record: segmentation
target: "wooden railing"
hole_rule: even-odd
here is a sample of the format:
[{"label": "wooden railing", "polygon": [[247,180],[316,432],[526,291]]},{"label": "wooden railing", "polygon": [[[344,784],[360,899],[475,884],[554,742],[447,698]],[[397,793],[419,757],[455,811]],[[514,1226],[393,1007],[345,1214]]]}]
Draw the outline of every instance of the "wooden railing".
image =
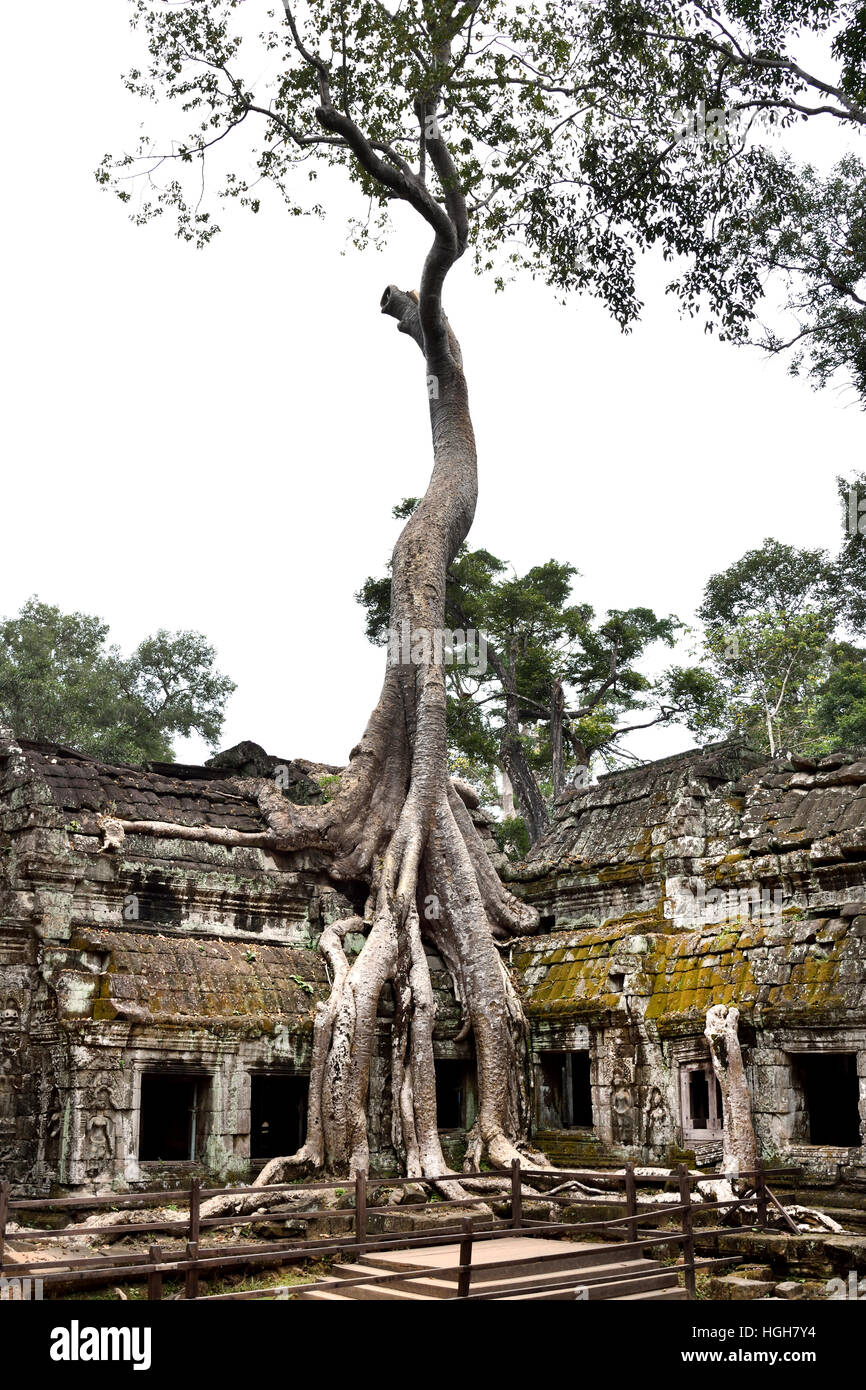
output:
[{"label": "wooden railing", "polygon": [[[120,1281],[146,1282],[148,1299],[161,1299],[165,1276],[183,1276],[187,1300],[199,1298],[200,1278],[251,1267],[286,1264],[347,1254],[358,1258],[368,1253],[403,1248],[431,1248],[460,1239],[459,1265],[435,1273],[458,1272],[456,1298],[492,1298],[498,1295],[471,1289],[472,1251],[477,1243],[512,1235],[541,1236],[595,1232],[643,1251],[652,1247],[680,1245],[682,1259],[670,1268],[682,1274],[688,1297],[695,1297],[695,1270],[736,1259],[697,1260],[695,1254],[694,1212],[732,1211],[754,1203],[758,1230],[767,1226],[770,1204],[780,1205],[768,1188],[766,1178],[792,1170],[758,1170],[739,1174],[741,1180],[754,1179],[751,1192],[730,1201],[696,1205],[691,1198],[694,1186],[718,1175],[690,1173],[684,1164],[666,1174],[638,1176],[630,1163],[621,1173],[604,1170],[556,1170],[555,1177],[587,1182],[602,1180],[623,1190],[623,1214],[611,1219],[578,1223],[531,1219],[525,1215],[525,1184],[553,1175],[548,1171],[522,1168],[515,1160],[511,1168],[424,1178],[373,1178],[360,1171],[354,1179],[248,1187],[205,1188],[195,1179],[188,1190],[37,1199],[11,1198],[9,1184],[0,1182],[0,1276],[9,1279],[40,1279],[45,1290],[61,1285],[66,1289]],[[75,1235],[132,1236],[184,1231],[183,1250],[167,1251],[154,1241],[145,1252],[61,1258],[63,1264],[40,1257],[3,1263],[8,1220],[14,1212],[58,1213],[104,1209],[135,1210],[185,1200],[186,1220],[169,1219],[75,1228]],[[494,1229],[483,1229],[471,1219],[443,1225],[437,1235],[377,1233],[370,1229],[370,1218],[400,1215],[400,1207],[368,1205],[369,1188],[409,1186],[440,1189],[467,1178],[507,1179],[508,1219]],[[202,1245],[202,1234],[225,1226],[251,1226],[284,1218],[307,1222],[318,1218],[349,1223],[345,1237],[317,1236],[218,1247]],[[201,1202],[211,1197],[271,1196],[282,1193],[315,1193],[351,1188],[355,1184],[351,1208],[319,1207],[300,1211],[293,1207],[272,1207],[255,1213],[202,1216]],[[673,1187],[677,1198],[671,1205],[639,1207],[638,1186]],[[479,1206],[484,1193],[467,1198],[443,1198],[425,1208],[441,1213]],[[531,1190],[531,1198],[564,1207],[596,1200],[565,1193],[543,1194]],[[18,1239],[64,1240],[70,1231],[31,1228]],[[279,1287],[209,1296],[230,1299],[278,1296]],[[655,1221],[680,1217],[679,1228],[647,1235],[643,1229]],[[734,1235],[742,1227],[702,1227],[701,1237]],[[383,1283],[399,1277],[416,1277],[410,1273],[376,1276]],[[504,1194],[486,1194],[501,1204]],[[356,1282],[374,1283],[373,1277]]]}]

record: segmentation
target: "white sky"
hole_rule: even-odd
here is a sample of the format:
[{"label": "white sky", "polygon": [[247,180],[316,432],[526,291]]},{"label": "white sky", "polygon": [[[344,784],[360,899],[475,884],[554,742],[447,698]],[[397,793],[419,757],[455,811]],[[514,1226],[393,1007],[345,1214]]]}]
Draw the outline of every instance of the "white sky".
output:
[{"label": "white sky", "polygon": [[[92,172],[105,150],[131,145],[138,117],[118,78],[131,57],[124,3],[92,0],[83,8],[45,0],[40,5],[6,7],[2,21],[10,118],[3,127],[5,299],[4,415],[8,445],[2,480],[3,545],[0,554],[0,614],[14,614],[28,597],[103,615],[124,650],[158,627],[201,629],[239,687],[229,706],[222,746],[250,737],[276,754],[342,762],[359,736],[378,693],[384,658],[363,637],[363,614],[352,597],[366,575],[380,572],[397,532],[391,505],[424,489],[430,458],[423,367],[416,350],[377,309],[384,284],[416,285],[426,238],[407,218],[385,254],[346,251],[345,212],[359,209],[342,187],[326,223],[285,217],[274,200],[255,219],[239,212],[223,219],[226,231],[203,253],[174,240],[168,225],[134,229],[120,204],[98,190]],[[771,535],[796,545],[837,545],[839,520],[833,479],[863,463],[863,417],[849,392],[814,393],[777,363],[717,343],[678,317],[655,269],[645,274],[645,319],[628,338],[586,297],[559,309],[545,288],[527,282],[498,297],[466,264],[450,276],[446,307],[463,345],[480,453],[480,501],[472,538],[521,569],[553,557],[576,564],[582,575],[574,594],[601,609],[642,604],[689,620],[707,577]],[[631,746],[645,756],[661,756],[691,745],[687,731],[674,729],[645,734]],[[198,761],[205,747],[194,739],[178,746],[178,757]],[[814,136],[834,153],[832,129]]]}]

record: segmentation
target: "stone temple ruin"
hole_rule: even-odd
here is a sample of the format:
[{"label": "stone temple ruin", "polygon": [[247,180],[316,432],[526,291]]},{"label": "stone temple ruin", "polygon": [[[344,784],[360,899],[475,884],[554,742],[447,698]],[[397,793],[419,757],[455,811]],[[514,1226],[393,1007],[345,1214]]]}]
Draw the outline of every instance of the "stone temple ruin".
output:
[{"label": "stone temple ruin", "polygon": [[[273,852],[262,816],[236,779],[277,772],[285,795],[300,802],[321,797],[319,765],[270,759],[254,745],[242,745],[203,767],[152,764],[149,769],[105,765],[72,749],[0,739],[0,1174],[26,1194],[181,1185],[197,1172],[219,1182],[245,1178],[274,1155],[293,1151],[303,1139],[313,1013],[328,991],[325,963],[315,946],[325,923],[357,912],[364,886],[333,885],[323,854]],[[705,1012],[712,1004],[737,1004],[759,1150],[765,1160],[802,1167],[805,1183],[866,1192],[866,754],[763,762],[738,744],[721,744],[606,777],[560,798],[550,831],[523,865],[498,867],[542,915],[539,933],[503,946],[529,1015],[534,1143],[560,1163],[673,1162],[689,1155],[709,1169],[721,1156],[722,1110],[704,1035]],[[437,1097],[446,1153],[457,1159],[475,1106],[473,1057],[444,966],[431,960],[437,996]],[[388,1118],[390,1000],[383,998],[370,1104],[371,1159],[378,1171],[393,1169]],[[242,846],[139,831],[114,844],[105,817],[179,827],[232,827],[251,836]]]}]

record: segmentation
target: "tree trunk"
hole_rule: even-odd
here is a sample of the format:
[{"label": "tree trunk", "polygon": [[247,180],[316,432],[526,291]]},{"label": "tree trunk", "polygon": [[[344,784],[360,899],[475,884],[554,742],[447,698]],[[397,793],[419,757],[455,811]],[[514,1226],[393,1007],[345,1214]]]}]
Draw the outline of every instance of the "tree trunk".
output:
[{"label": "tree trunk", "polygon": [[515,812],[515,807],[513,786],[507,772],[503,765],[500,769],[502,781],[501,807],[504,818],[510,818],[514,816]]},{"label": "tree trunk", "polygon": [[546,805],[528,761],[520,735],[519,704],[515,681],[513,654],[510,668],[497,649],[488,642],[488,658],[502,686],[505,704],[505,724],[500,740],[500,765],[509,783],[519,812],[525,821],[531,844],[535,844],[548,827],[549,819]]},{"label": "tree trunk", "polygon": [[563,723],[564,719],[565,697],[561,681],[557,678],[553,683],[551,701],[550,734],[553,792],[556,799],[565,788],[564,745],[564,734]]},{"label": "tree trunk", "polygon": [[705,1035],[709,1043],[714,1072],[722,1092],[724,1125],[722,1171],[734,1184],[740,1172],[755,1172],[757,1160],[757,1149],[751,1110],[751,1100],[738,1037],[739,1010],[721,1005],[710,1007],[706,1016]]},{"label": "tree trunk", "polygon": [[506,725],[500,744],[500,757],[512,785],[516,802],[527,828],[531,845],[535,845],[547,829],[549,823],[547,807],[528,763],[518,730]]},{"label": "tree trunk", "polygon": [[[333,985],[329,999],[318,1006],[314,1027],[307,1141],[298,1155],[269,1162],[257,1182],[272,1182],[293,1163],[344,1173],[370,1168],[366,1110],[380,996],[386,983],[392,983],[396,1004],[392,1037],[393,1143],[409,1176],[446,1173],[437,1127],[432,1035],[436,1012],[424,942],[438,952],[450,973],[463,1014],[463,1034],[475,1037],[479,1108],[470,1151],[472,1161],[486,1154],[495,1165],[509,1165],[528,1133],[524,1074],[527,1025],[493,938],[535,930],[537,913],[508,894],[496,876],[466,807],[447,777],[445,675],[435,637],[444,630],[446,571],[469,530],[476,503],[476,453],[459,346],[443,318],[439,334],[422,328],[423,299],[389,287],[381,306],[424,349],[435,463],[426,494],[399,537],[392,558],[391,632],[410,634],[411,644],[391,643],[382,694],[362,740],[352,754],[336,797],[325,807],[290,807],[267,783],[255,782],[257,798],[286,846],[317,845],[332,851],[334,878],[366,879],[370,888],[363,918],[334,924],[323,932],[319,946],[328,959]],[[347,930],[367,932],[363,949],[350,966],[342,942]]]}]

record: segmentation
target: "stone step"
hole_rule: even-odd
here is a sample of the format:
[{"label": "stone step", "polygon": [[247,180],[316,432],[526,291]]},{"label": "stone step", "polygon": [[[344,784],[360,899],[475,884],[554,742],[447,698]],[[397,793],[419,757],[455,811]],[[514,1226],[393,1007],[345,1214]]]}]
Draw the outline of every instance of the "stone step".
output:
[{"label": "stone step", "polygon": [[[668,1293],[675,1297],[686,1290],[679,1290],[676,1282],[677,1276],[675,1272],[664,1271],[639,1278],[630,1279],[626,1282],[614,1281],[588,1286],[588,1301],[620,1301],[626,1298],[634,1299]],[[508,1295],[501,1301],[575,1301],[575,1288],[580,1285],[577,1279],[573,1287],[565,1289],[540,1289],[538,1291]],[[631,1272],[620,1269],[615,1273]]]},{"label": "stone step", "polygon": [[[595,1243],[569,1243],[563,1246],[562,1252],[552,1254],[539,1246],[538,1255],[544,1255],[543,1263],[532,1255],[532,1238],[524,1237],[511,1241],[479,1242],[473,1249],[473,1284],[500,1278],[506,1272],[495,1268],[495,1264],[524,1255],[526,1259],[512,1264],[507,1272],[508,1277],[532,1274],[539,1270],[587,1269],[630,1261],[642,1257],[643,1246],[638,1243],[603,1242]],[[437,1273],[434,1265],[418,1260],[412,1261],[384,1252],[374,1252],[364,1256],[363,1264],[385,1272],[430,1268],[431,1275]],[[459,1261],[459,1246],[442,1247],[442,1263],[455,1266]],[[455,1272],[436,1276],[456,1284],[458,1276]],[[334,1271],[337,1276],[348,1266],[336,1265]]]},{"label": "stone step", "polygon": [[688,1301],[688,1295],[684,1286],[665,1287],[641,1293],[632,1293],[619,1295],[615,1301],[643,1300],[660,1301]]},{"label": "stone step", "polygon": [[[638,1291],[676,1287],[676,1274],[649,1260],[617,1261],[605,1266],[577,1266],[509,1275],[477,1282],[473,1279],[473,1290],[503,1293],[508,1301],[508,1290],[538,1285],[538,1292],[525,1296],[536,1297],[548,1296],[565,1299],[574,1296],[571,1290],[549,1290],[547,1286],[569,1278],[573,1280],[572,1289],[588,1276],[600,1282],[588,1285],[589,1300],[614,1297],[619,1290]],[[455,1282],[448,1278],[438,1277],[433,1271],[411,1278],[406,1275],[383,1284],[353,1284],[340,1289],[341,1281],[376,1275],[379,1271],[366,1265],[340,1265],[340,1273],[333,1281],[332,1296],[361,1300],[377,1299],[390,1300],[433,1300],[454,1298]],[[635,1276],[626,1283],[620,1283],[612,1277],[624,1274]]]}]

